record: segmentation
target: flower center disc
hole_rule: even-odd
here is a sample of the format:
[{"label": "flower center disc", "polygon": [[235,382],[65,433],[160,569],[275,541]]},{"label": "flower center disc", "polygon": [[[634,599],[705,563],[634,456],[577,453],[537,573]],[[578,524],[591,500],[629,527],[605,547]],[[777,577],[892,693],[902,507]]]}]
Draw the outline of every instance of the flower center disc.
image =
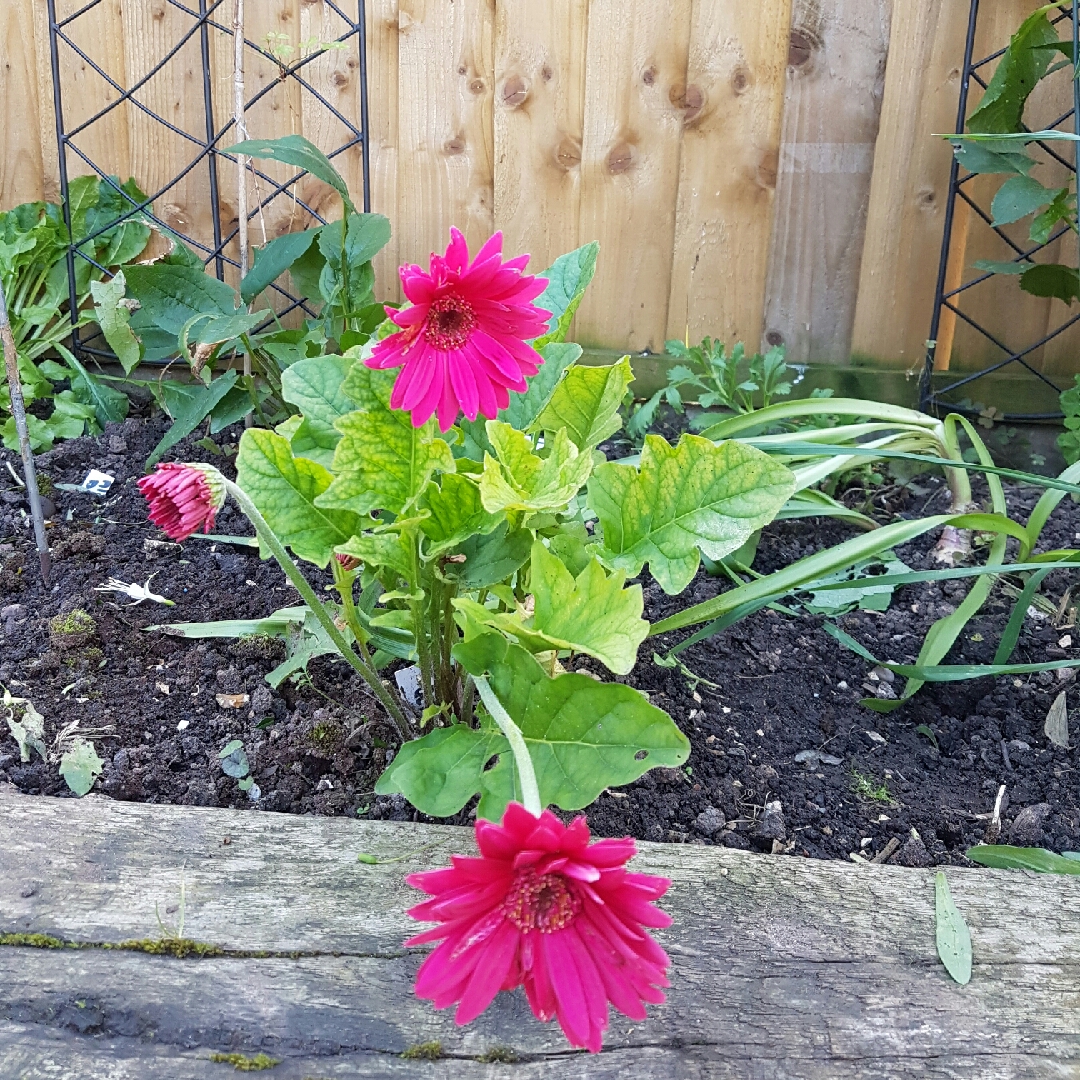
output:
[{"label": "flower center disc", "polygon": [[580,912],[582,904],[580,898],[563,877],[557,874],[539,875],[531,868],[522,872],[516,877],[504,902],[503,909],[507,918],[523,931],[537,930],[541,933],[551,933],[568,925]]},{"label": "flower center disc", "polygon": [[442,351],[451,351],[459,349],[465,344],[476,323],[476,317],[472,306],[459,296],[451,294],[439,298],[430,305],[424,328],[424,334],[427,341],[433,348]]}]

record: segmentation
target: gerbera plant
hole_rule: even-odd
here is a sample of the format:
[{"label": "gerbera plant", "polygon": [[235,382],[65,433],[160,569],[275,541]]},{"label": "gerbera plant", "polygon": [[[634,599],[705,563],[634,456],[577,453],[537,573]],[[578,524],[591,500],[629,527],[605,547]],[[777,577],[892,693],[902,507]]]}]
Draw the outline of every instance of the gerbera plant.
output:
[{"label": "gerbera plant", "polygon": [[[526,274],[527,255],[503,261],[498,234],[471,257],[456,229],[445,253],[401,272],[409,307],[393,310],[372,340],[345,353],[302,359],[283,372],[282,393],[300,412],[275,430],[249,428],[240,443],[235,484],[208,466],[167,466],[141,483],[154,520],[179,540],[206,524],[229,495],[254,523],[264,553],[276,557],[299,592],[320,635],[364,679],[400,732],[401,742],[376,791],[402,794],[426,815],[451,816],[477,795],[479,858],[414,880],[434,897],[412,913],[441,924],[415,941],[446,939],[422,970],[417,991],[441,1005],[459,1002],[459,1021],[478,1015],[501,988],[523,985],[536,1015],[557,1018],[573,1044],[598,1050],[610,1002],[630,1016],[641,1016],[644,1002],[661,1000],[667,959],[641,927],[666,925],[666,917],[650,906],[667,883],[625,871],[631,841],[589,843],[583,818],[566,829],[545,807],[580,810],[609,786],[629,783],[654,766],[678,767],[688,756],[690,744],[671,718],[631,687],[573,670],[587,657],[615,675],[629,674],[648,631],[639,576],[645,567],[668,594],[680,593],[693,580],[702,554],[720,560],[775,516],[795,487],[792,471],[754,447],[684,435],[676,446],[649,434],[635,463],[608,462],[599,446],[622,426],[618,410],[633,376],[628,358],[607,366],[580,365],[581,348],[563,340],[596,265],[595,243],[563,256],[540,277]],[[393,663],[416,665],[422,701],[417,705],[393,691],[380,673]],[[320,600],[294,559],[332,570],[338,602]]]}]

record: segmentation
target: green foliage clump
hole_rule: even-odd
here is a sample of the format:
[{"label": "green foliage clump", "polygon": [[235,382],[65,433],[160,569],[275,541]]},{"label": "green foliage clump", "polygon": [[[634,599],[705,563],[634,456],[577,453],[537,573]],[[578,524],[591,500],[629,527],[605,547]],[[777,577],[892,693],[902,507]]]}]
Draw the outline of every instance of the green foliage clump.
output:
[{"label": "green foliage clump", "polygon": [[76,608],[70,612],[58,615],[51,619],[49,625],[50,639],[54,645],[70,649],[77,648],[88,643],[97,633],[96,621],[83,608]]},{"label": "green foliage clump", "polygon": [[9,946],[52,949],[59,949],[68,947],[68,943],[56,937],[40,933],[11,933],[0,935],[0,946]]},{"label": "green foliage clump", "polygon": [[852,773],[852,789],[858,797],[883,804],[892,804],[893,800],[886,783],[876,784],[871,776],[854,769]]}]

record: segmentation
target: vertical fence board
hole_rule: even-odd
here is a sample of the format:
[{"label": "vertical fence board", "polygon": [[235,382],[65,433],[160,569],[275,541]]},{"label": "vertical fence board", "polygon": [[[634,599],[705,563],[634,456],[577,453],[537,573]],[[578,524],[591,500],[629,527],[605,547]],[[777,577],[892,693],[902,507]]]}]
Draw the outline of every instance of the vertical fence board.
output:
[{"label": "vertical fence board", "polygon": [[380,301],[398,302],[401,298],[398,272],[400,218],[397,207],[398,137],[398,28],[399,16],[397,0],[368,0],[366,8],[367,15],[370,171],[373,211],[387,216],[391,222],[392,234],[390,242],[375,259],[376,294]]},{"label": "vertical fence board", "polygon": [[766,7],[695,0],[683,108],[683,141],[677,205],[677,220],[667,323],[668,337],[697,339],[705,333],[755,343],[761,334],[764,290],[776,184],[784,77],[790,29],[790,3],[775,3]]},{"label": "vertical fence board", "polygon": [[536,0],[525,6],[501,3],[497,6],[495,29],[495,226],[503,231],[505,251],[532,254],[530,269],[539,270],[578,245],[581,166],[588,0],[571,0],[557,4],[549,0]]},{"label": "vertical fence board", "polygon": [[893,0],[795,0],[793,15],[774,226],[765,296],[765,345],[785,343],[790,361],[845,363],[849,355],[857,299],[870,186],[883,92]]},{"label": "vertical fence board", "polygon": [[582,241],[600,240],[600,257],[596,278],[577,315],[577,333],[584,344],[662,351],[667,321],[668,293],[673,254],[686,71],[692,9],[691,0],[675,0],[662,7],[644,0],[591,0],[589,11],[579,236]]},{"label": "vertical fence board", "polygon": [[401,261],[426,263],[428,252],[445,249],[451,225],[460,228],[473,250],[491,234],[493,222],[493,140],[492,113],[494,74],[493,44],[494,0],[400,0],[398,132],[398,250]]},{"label": "vertical fence board", "polygon": [[[0,65],[0,115],[10,119],[19,118],[18,122],[6,124],[2,160],[0,164],[0,207],[4,208],[43,198],[43,149],[40,134],[39,112],[40,106],[35,56],[34,8],[32,0],[9,0],[0,11],[0,38],[9,54]],[[22,43],[23,48],[12,48],[13,43]],[[51,108],[51,97],[44,103]]]},{"label": "vertical fence board", "polygon": [[889,365],[915,367],[922,362],[933,303],[951,161],[951,147],[933,133],[953,131],[969,5],[951,0],[907,0],[894,6],[879,136],[877,141],[852,346],[853,354]]}]

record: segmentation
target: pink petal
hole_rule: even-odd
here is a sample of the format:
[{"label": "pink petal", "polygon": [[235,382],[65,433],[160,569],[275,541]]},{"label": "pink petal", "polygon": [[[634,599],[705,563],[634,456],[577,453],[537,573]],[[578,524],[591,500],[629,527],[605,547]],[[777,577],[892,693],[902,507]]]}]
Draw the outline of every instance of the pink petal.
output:
[{"label": "pink petal", "polygon": [[519,932],[513,924],[505,919],[500,928],[485,946],[482,962],[477,965],[460,1001],[455,1017],[456,1024],[461,1025],[467,1024],[485,1011],[501,988],[511,968],[517,951]]},{"label": "pink petal", "polygon": [[451,382],[455,395],[465,416],[471,421],[476,419],[479,406],[479,393],[473,371],[466,357],[459,351],[448,355],[448,365]]}]

